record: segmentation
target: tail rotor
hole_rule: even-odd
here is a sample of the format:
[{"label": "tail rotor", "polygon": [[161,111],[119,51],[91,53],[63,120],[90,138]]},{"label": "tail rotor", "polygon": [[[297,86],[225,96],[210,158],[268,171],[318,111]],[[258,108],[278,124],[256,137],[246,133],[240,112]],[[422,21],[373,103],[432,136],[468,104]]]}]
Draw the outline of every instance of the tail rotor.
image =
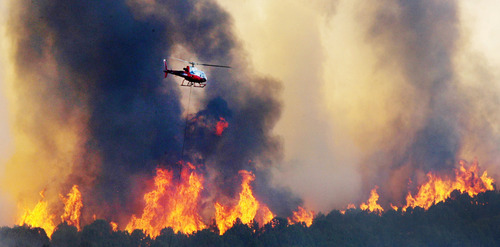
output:
[{"label": "tail rotor", "polygon": [[165,75],[164,73],[164,78],[167,78],[168,72],[167,63],[165,58],[164,61],[164,71]]}]

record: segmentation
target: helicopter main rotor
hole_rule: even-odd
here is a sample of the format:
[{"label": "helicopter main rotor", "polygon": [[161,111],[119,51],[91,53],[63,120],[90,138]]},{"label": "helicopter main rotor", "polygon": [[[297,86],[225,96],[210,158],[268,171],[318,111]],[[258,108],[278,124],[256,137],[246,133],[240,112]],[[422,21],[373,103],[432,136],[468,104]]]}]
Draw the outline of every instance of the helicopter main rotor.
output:
[{"label": "helicopter main rotor", "polygon": [[195,65],[206,66],[214,67],[227,68],[232,68],[229,66],[222,65],[208,64],[204,63],[200,63],[189,61],[183,60],[178,58],[170,57],[173,59],[190,64],[194,67]]}]

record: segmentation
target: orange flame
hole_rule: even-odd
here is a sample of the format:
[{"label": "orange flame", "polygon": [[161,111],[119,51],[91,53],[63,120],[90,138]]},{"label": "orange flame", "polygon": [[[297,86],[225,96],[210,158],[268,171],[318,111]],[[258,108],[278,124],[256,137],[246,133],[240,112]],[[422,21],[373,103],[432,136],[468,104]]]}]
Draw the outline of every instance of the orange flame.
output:
[{"label": "orange flame", "polygon": [[220,120],[217,122],[216,127],[216,132],[214,133],[218,136],[221,136],[223,132],[229,125],[228,123],[224,118],[220,117]]},{"label": "orange flame", "polygon": [[116,232],[118,229],[118,224],[115,222],[112,221],[109,223],[112,229],[112,231]]},{"label": "orange flame", "polygon": [[314,215],[315,214],[314,211],[308,211],[302,207],[299,206],[297,210],[298,211],[294,211],[292,216],[288,218],[287,217],[289,225],[290,224],[293,224],[303,222],[305,223],[307,227],[311,226],[313,221]]},{"label": "orange flame", "polygon": [[378,186],[375,186],[375,188],[371,190],[370,197],[366,203],[362,203],[360,206],[360,209],[365,211],[374,212],[380,214],[384,211],[383,209],[377,202],[379,198],[379,196],[377,192]]},{"label": "orange flame", "polygon": [[198,213],[198,207],[200,199],[200,192],[203,188],[202,184],[203,178],[194,172],[195,167],[189,163],[182,168],[180,184],[176,185],[172,183],[173,172],[158,168],[154,180],[155,186],[154,190],[145,194],[144,197],[146,204],[140,219],[133,215],[125,230],[131,233],[135,229],[142,229],[147,234],[154,238],[159,235],[162,228],[170,227],[176,232],[180,232],[189,234],[207,227],[202,221]]},{"label": "orange flame", "polygon": [[455,170],[455,180],[444,180],[438,176],[431,173],[427,173],[428,180],[425,184],[421,185],[416,195],[413,197],[409,191],[406,199],[407,205],[403,207],[403,212],[409,207],[420,207],[427,209],[431,206],[447,199],[454,190],[458,190],[462,193],[467,193],[471,196],[475,196],[479,193],[494,189],[493,185],[494,181],[492,178],[488,177],[486,170],[481,177],[478,177],[479,169],[477,160],[475,160],[469,168],[465,168],[466,162],[464,161],[460,161],[460,168]]},{"label": "orange flame", "polygon": [[265,205],[261,204],[261,206],[257,212],[257,216],[256,214],[255,220],[262,226],[272,221],[272,220],[275,216],[269,208]]},{"label": "orange flame", "polygon": [[[221,235],[230,228],[232,227],[238,217],[244,225],[252,223],[254,219],[260,224],[263,225],[271,221],[274,216],[267,206],[259,203],[254,197],[250,183],[256,178],[252,172],[242,170],[238,172],[242,177],[242,189],[239,195],[239,201],[237,205],[232,208],[228,208],[217,202],[215,204],[216,213],[215,217],[217,225]],[[259,212],[260,217],[255,217]]]},{"label": "orange flame", "polygon": [[355,204],[351,203],[350,202],[345,210],[340,210],[341,215],[342,214],[345,214],[346,211],[350,209],[356,209],[356,208]]},{"label": "orange flame", "polygon": [[71,191],[67,194],[67,198],[61,195],[60,197],[64,204],[64,213],[61,217],[62,222],[66,222],[68,225],[72,225],[76,227],[79,231],[81,230],[80,226],[80,222],[81,208],[83,207],[82,196],[79,190],[77,185],[73,185]]},{"label": "orange flame", "polygon": [[[45,189],[40,192],[40,196],[42,197],[33,210],[26,209],[23,215],[19,221],[19,225],[28,225],[32,227],[39,227],[44,229],[46,233],[50,238],[57,224],[54,221],[56,217],[55,214],[49,213],[49,206],[45,199],[44,192],[45,194]],[[64,204],[64,212],[61,218],[61,222],[65,222],[69,225],[73,225],[80,231],[80,221],[81,209],[83,206],[81,194],[79,190],[77,185],[74,185],[68,194],[66,199],[62,194],[60,197]]]},{"label": "orange flame", "polygon": [[28,225],[32,227],[40,227],[44,229],[46,233],[50,238],[55,228],[54,219],[55,215],[49,213],[48,207],[48,203],[44,199],[44,195],[45,189],[40,192],[41,198],[33,210],[26,209],[20,221],[19,220],[19,225]]}]

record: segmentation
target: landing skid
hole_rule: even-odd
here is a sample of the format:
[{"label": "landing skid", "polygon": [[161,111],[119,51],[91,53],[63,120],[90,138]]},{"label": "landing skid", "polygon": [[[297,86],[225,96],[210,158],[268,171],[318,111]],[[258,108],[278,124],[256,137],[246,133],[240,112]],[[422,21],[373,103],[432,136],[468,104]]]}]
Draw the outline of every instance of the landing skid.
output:
[{"label": "landing skid", "polygon": [[207,85],[205,84],[192,82],[185,80],[183,80],[181,84],[181,86],[192,87],[203,88]]}]

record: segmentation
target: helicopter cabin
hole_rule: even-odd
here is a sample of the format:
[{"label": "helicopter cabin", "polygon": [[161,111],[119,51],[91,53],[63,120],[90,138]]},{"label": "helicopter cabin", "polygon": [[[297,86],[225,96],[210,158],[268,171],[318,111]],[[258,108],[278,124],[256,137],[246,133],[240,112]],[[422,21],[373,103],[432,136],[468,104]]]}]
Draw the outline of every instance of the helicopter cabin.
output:
[{"label": "helicopter cabin", "polygon": [[194,67],[187,66],[187,68],[185,68],[186,71],[189,70],[189,73],[193,75],[199,76],[199,77],[204,79],[206,82],[207,78],[204,72]]}]

